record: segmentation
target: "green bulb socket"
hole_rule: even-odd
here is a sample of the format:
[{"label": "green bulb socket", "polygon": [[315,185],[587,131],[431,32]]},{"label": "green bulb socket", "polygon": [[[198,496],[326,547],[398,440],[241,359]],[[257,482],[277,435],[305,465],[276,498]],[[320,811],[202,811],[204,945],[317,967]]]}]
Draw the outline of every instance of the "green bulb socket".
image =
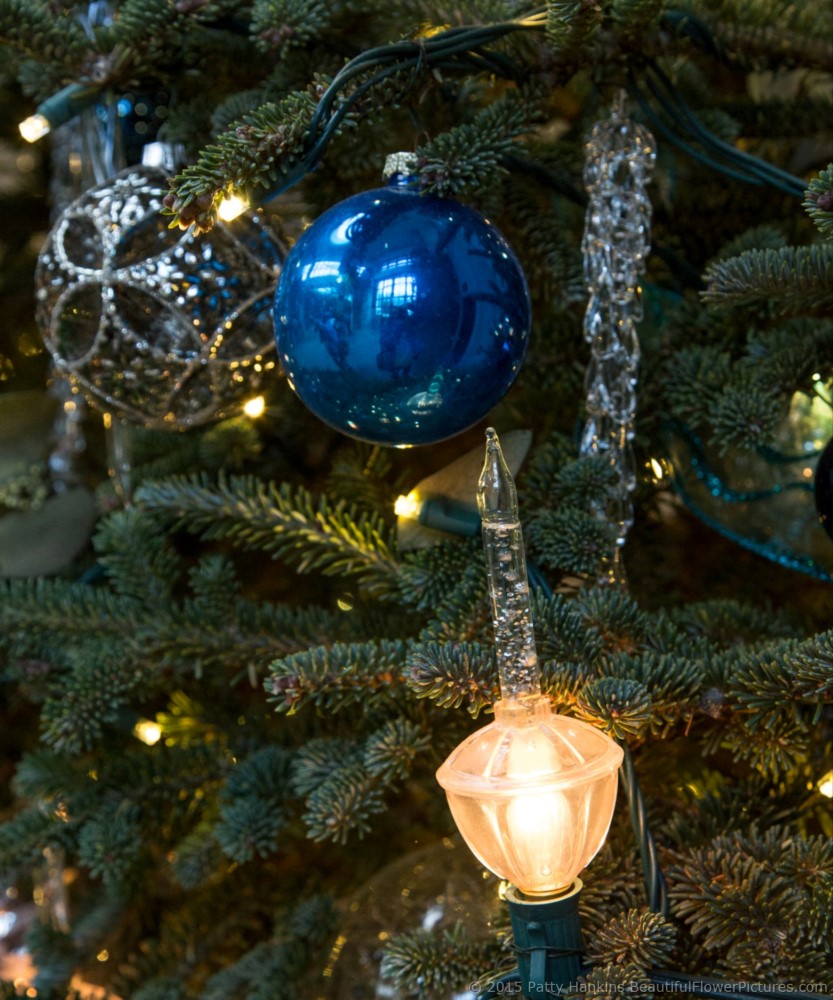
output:
[{"label": "green bulb socket", "polygon": [[529,1000],[549,996],[564,996],[571,984],[575,985],[583,970],[582,961],[583,947],[578,906],[582,883],[580,879],[576,879],[571,888],[562,896],[540,900],[525,897],[513,886],[506,893],[517,954],[519,987]]}]

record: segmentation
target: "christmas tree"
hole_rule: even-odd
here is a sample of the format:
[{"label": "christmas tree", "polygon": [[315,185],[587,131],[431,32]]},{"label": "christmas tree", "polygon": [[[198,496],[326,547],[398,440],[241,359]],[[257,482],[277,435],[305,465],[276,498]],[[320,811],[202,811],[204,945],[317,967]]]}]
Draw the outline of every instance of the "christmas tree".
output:
[{"label": "christmas tree", "polygon": [[[461,846],[435,771],[453,748],[492,717],[499,672],[475,497],[487,425],[499,430],[517,481],[542,687],[558,712],[610,735],[626,752],[609,838],[581,877],[582,973],[572,992],[823,993],[833,990],[833,636],[828,630],[833,543],[827,535],[833,407],[831,84],[833,12],[827,2],[556,0],[538,6],[517,1],[113,0],[113,4],[0,0],[3,147],[10,183],[4,190],[0,428],[0,949],[26,958],[26,973],[3,968],[0,996],[110,995],[135,1000],[438,998],[510,988],[517,957],[498,888]],[[417,348],[403,335],[359,357],[352,327],[310,313],[298,348],[272,345],[270,302],[281,269],[277,328],[314,277],[313,301],[346,302],[338,279],[356,218],[373,230],[387,157],[414,154],[392,171],[416,217],[373,301],[383,330],[420,330]],[[642,138],[613,174],[615,208],[634,193],[627,167],[644,155],[645,203],[622,227],[605,227],[584,162],[610,154],[610,114]],[[641,276],[603,301],[588,274],[616,240]],[[415,244],[447,215],[481,256],[460,265],[450,238],[433,257]],[[135,168],[152,139],[182,149],[168,189]],[[357,194],[340,237],[306,252],[326,211]],[[60,386],[81,341],[92,347],[74,373],[91,398],[79,451],[84,395]],[[482,278],[477,308],[446,336],[444,321]],[[411,377],[435,348],[446,358],[416,398]],[[350,265],[356,302],[363,270],[378,264],[378,240]],[[217,222],[232,194],[252,206],[235,222]],[[595,412],[621,388],[614,431]],[[494,311],[475,364],[466,342]],[[198,328],[197,347],[181,348],[180,315]],[[123,163],[131,190],[116,195],[108,173]],[[526,283],[506,276],[516,254]],[[109,452],[96,408],[108,411]]]}]

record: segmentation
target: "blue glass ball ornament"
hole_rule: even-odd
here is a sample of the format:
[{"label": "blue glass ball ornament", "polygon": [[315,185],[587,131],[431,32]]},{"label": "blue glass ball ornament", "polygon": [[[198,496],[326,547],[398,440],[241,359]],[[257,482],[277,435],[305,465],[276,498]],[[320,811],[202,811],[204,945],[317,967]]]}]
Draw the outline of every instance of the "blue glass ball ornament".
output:
[{"label": "blue glass ball ornament", "polygon": [[530,324],[530,302],[526,279],[515,253],[501,233],[478,212],[451,199],[421,194],[413,179],[395,173],[389,186],[355,195],[326,211],[299,239],[285,262],[275,297],[275,326],[279,357],[291,387],[319,418],[347,435],[378,444],[411,445],[434,443],[454,435],[477,423],[502,398],[518,374],[527,348]]}]

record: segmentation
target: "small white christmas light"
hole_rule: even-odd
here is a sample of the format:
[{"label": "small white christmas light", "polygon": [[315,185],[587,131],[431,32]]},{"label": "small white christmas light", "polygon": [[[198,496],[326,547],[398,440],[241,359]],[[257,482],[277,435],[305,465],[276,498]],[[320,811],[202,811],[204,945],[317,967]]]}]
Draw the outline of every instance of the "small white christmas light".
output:
[{"label": "small white christmas light", "polygon": [[134,727],[133,732],[136,737],[147,745],[154,745],[161,739],[162,733],[161,727],[155,722],[148,720],[140,720]]},{"label": "small white christmas light", "polygon": [[244,213],[250,207],[250,203],[245,197],[238,193],[232,191],[224,197],[219,204],[217,209],[219,218],[223,221],[228,222],[232,221]]},{"label": "small white christmas light", "polygon": [[18,124],[19,131],[23,139],[29,143],[33,143],[44,137],[51,131],[51,126],[47,118],[41,114],[33,114]]},{"label": "small white christmas light", "polygon": [[256,419],[264,414],[266,407],[265,397],[261,395],[250,399],[243,405],[243,411],[249,418]]}]

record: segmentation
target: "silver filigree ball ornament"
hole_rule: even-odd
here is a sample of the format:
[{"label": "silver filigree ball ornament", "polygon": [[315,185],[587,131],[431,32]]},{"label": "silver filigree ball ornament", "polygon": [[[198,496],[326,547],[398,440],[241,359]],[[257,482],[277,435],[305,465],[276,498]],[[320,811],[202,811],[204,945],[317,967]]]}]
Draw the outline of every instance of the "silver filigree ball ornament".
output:
[{"label": "silver filigree ball ornament", "polygon": [[164,173],[154,167],[133,167],[86,192],[63,211],[40,254],[36,275],[38,320],[44,341],[58,368],[79,386],[92,405],[130,423],[152,429],[188,429],[222,417],[258,388],[263,375],[277,366],[271,316],[273,294],[287,249],[265,222],[251,214],[228,225],[219,223],[207,236],[171,229],[160,212],[168,187]]}]

